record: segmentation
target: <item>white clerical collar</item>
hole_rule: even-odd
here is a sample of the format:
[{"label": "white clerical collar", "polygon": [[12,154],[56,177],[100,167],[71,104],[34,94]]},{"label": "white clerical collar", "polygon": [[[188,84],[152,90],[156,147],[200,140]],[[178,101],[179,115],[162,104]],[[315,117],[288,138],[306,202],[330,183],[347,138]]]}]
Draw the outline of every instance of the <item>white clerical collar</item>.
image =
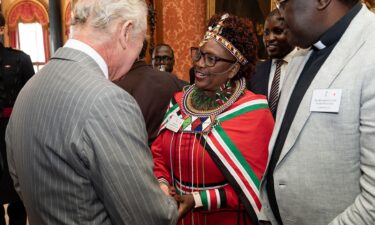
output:
[{"label": "white clerical collar", "polygon": [[74,39],[69,39],[64,46],[65,47],[66,47],[78,50],[83,52],[90,56],[99,66],[103,73],[106,78],[109,79],[108,67],[106,63],[99,53],[98,53],[91,47],[85,43],[81,41]]},{"label": "white clerical collar", "polygon": [[326,45],[322,43],[324,42],[321,42],[320,40],[314,44],[312,45],[319,50],[321,50],[325,48],[326,48]]}]

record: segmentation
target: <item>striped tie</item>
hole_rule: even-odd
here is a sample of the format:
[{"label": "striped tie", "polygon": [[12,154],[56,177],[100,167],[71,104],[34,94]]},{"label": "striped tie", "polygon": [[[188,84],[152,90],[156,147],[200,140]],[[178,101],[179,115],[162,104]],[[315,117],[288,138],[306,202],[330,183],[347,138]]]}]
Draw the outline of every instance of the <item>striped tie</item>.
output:
[{"label": "striped tie", "polygon": [[274,76],[272,83],[271,88],[269,99],[269,104],[271,112],[274,117],[276,116],[276,112],[279,98],[279,85],[280,81],[281,67],[284,62],[283,60],[277,60],[276,63],[276,68]]}]

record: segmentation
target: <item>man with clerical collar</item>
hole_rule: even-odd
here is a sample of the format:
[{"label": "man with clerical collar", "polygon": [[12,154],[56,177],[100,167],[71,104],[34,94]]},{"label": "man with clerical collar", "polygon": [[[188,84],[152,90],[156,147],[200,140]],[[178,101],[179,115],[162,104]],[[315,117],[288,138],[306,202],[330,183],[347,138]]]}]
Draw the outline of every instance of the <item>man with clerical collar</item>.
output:
[{"label": "man with clerical collar", "polygon": [[261,184],[260,191],[263,206],[261,220],[264,224],[281,225],[306,225],[310,224],[351,225],[364,225],[375,224],[375,141],[375,88],[375,44],[373,40],[375,33],[375,15],[357,0],[277,0],[276,4],[288,27],[287,35],[290,44],[303,48],[311,48],[305,51],[299,51],[288,65],[287,75],[279,101],[276,122],[269,148],[272,152],[266,174]]},{"label": "man with clerical collar", "polygon": [[290,45],[287,39],[287,32],[286,25],[278,10],[274,9],[267,17],[264,25],[263,42],[270,58],[263,62],[257,64],[255,73],[251,78],[248,84],[248,89],[257,94],[262,94],[267,96],[270,108],[275,118],[280,91],[281,93],[283,81],[285,77],[288,63],[295,53],[294,46]]}]

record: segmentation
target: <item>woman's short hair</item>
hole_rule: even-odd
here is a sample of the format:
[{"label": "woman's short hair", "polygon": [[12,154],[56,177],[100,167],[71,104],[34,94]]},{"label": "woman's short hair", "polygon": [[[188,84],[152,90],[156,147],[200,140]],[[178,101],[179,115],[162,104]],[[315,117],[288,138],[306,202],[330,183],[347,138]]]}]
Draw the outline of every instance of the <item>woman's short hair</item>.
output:
[{"label": "woman's short hair", "polygon": [[74,31],[74,25],[82,25],[89,22],[92,27],[106,31],[110,31],[112,28],[111,23],[119,19],[125,22],[130,20],[134,22],[133,23],[134,34],[139,34],[139,32],[146,30],[147,26],[147,6],[144,0],[78,0],[74,6],[72,20],[72,26]]},{"label": "woman's short hair", "polygon": [[[247,64],[241,66],[239,71],[233,79],[239,79],[243,77],[247,79],[254,73],[257,60],[257,48],[258,42],[254,31],[252,22],[248,19],[229,14],[229,17],[223,21],[223,27],[222,31],[220,35],[226,39],[239,50],[244,57],[248,60]],[[209,19],[208,27],[215,27],[224,13],[222,14],[216,14]]]}]

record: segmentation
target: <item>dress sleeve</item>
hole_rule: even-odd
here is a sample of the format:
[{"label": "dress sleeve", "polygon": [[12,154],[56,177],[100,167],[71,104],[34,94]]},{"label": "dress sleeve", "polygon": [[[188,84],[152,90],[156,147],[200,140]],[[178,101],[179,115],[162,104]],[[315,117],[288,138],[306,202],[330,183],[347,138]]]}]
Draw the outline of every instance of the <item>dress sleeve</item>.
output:
[{"label": "dress sleeve", "polygon": [[212,189],[198,192],[201,200],[200,200],[205,210],[209,210],[223,208],[238,208],[238,199],[237,195],[233,189],[230,185],[225,186],[225,187],[217,189]]},{"label": "dress sleeve", "polygon": [[164,183],[169,186],[170,186],[172,182],[170,172],[170,167],[168,163],[169,161],[169,153],[167,148],[166,150],[163,144],[170,135],[168,130],[163,130],[158,136],[153,143],[151,147],[152,154],[155,166],[154,167],[154,174],[160,183]]}]

